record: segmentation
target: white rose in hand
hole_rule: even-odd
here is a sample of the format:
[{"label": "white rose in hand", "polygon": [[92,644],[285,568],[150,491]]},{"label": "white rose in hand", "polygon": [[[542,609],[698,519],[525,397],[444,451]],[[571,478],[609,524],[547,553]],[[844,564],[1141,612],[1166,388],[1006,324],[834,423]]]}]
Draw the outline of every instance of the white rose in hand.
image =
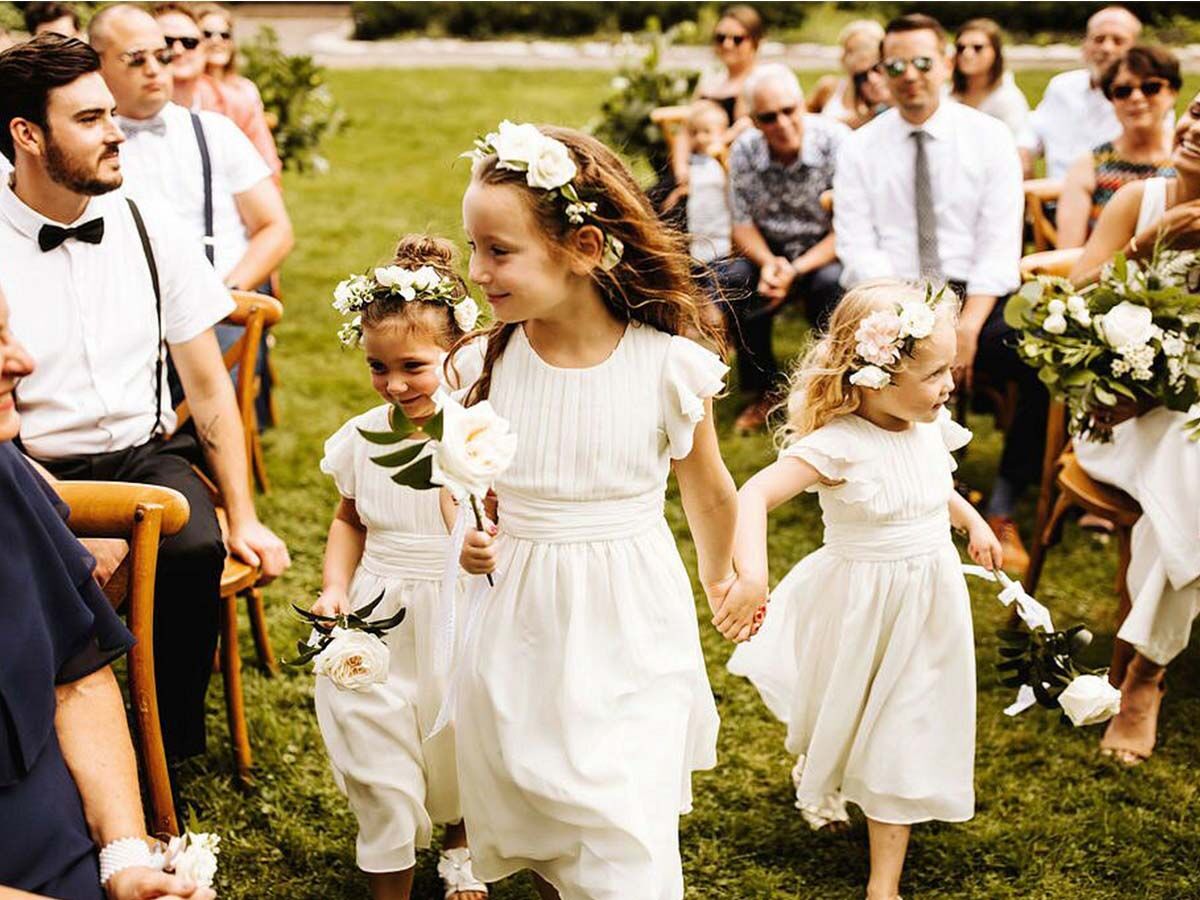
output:
[{"label": "white rose in hand", "polygon": [[1151,310],[1143,306],[1127,301],[1123,301],[1096,319],[1099,333],[1112,348],[1119,348],[1128,346],[1137,347],[1146,344],[1156,333]]},{"label": "white rose in hand", "polygon": [[166,853],[165,867],[179,877],[189,880],[201,887],[211,887],[218,867],[219,836],[208,833],[196,833],[188,832],[185,836],[171,838]]},{"label": "white rose in hand", "polygon": [[444,404],[443,432],[434,455],[434,469],[430,479],[435,483],[443,485],[459,496],[465,494],[482,497],[511,462],[515,453],[517,438],[510,430],[509,423],[497,414],[487,400],[466,408],[451,399]]},{"label": "white rose in hand", "polygon": [[389,653],[387,645],[379,638],[364,631],[334,627],[330,644],[314,658],[314,674],[327,676],[340,690],[359,690],[373,683],[384,683],[388,677]]},{"label": "white rose in hand", "polygon": [[1059,704],[1075,727],[1097,724],[1106,721],[1119,712],[1121,703],[1121,693],[1104,678],[1093,675],[1083,675],[1075,678],[1059,696]]},{"label": "white rose in hand", "polygon": [[557,140],[545,138],[534,159],[530,161],[526,177],[527,183],[533,187],[548,190],[554,190],[570,182],[578,172],[566,146]]},{"label": "white rose in hand", "polygon": [[498,132],[489,134],[487,140],[494,149],[499,160],[499,167],[520,170],[533,162],[546,139],[537,127],[531,124],[515,124],[506,119],[500,123]]}]

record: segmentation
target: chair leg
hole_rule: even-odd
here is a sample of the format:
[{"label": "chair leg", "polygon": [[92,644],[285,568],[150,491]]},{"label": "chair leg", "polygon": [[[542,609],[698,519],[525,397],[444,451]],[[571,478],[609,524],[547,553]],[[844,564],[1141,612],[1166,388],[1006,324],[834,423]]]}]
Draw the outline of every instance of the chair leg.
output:
[{"label": "chair leg", "polygon": [[152,643],[140,639],[129,652],[129,692],[137,724],[137,737],[141,752],[152,812],[151,831],[155,834],[177,835],[179,831],[163,741],[156,692]]},{"label": "chair leg", "polygon": [[[1129,528],[1119,526],[1117,533],[1119,551],[1116,588],[1118,596],[1118,607],[1116,615],[1116,628],[1118,632],[1131,610],[1131,597],[1129,593],[1127,581],[1128,570],[1131,560],[1131,533]],[[1109,679],[1112,686],[1119,687],[1125,676],[1129,664],[1136,652],[1134,646],[1119,638],[1114,638],[1113,653],[1110,664]]]},{"label": "chair leg", "polygon": [[250,784],[251,752],[245,714],[238,640],[237,597],[221,597],[221,649],[225,699],[231,742],[233,747],[235,770],[238,781],[244,785]]},{"label": "chair leg", "polygon": [[251,633],[255,644],[258,661],[268,675],[273,676],[279,674],[279,664],[271,646],[266,620],[262,590],[256,587],[250,589],[246,594],[247,605],[251,626]]},{"label": "chair leg", "polygon": [[1061,493],[1056,499],[1048,520],[1040,533],[1035,532],[1033,544],[1030,551],[1030,562],[1025,579],[1026,590],[1031,594],[1035,592],[1044,565],[1046,552],[1071,505],[1070,498]]},{"label": "chair leg", "polygon": [[256,431],[250,436],[251,444],[251,459],[254,478],[261,493],[266,494],[270,492],[270,486],[260,434]]}]

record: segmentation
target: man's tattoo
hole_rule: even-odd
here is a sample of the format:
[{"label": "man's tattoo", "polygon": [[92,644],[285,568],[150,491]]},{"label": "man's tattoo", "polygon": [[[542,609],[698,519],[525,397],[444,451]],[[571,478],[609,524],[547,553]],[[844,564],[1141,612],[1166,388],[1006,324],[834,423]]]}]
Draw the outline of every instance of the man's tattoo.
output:
[{"label": "man's tattoo", "polygon": [[202,424],[197,422],[197,432],[202,448],[211,453],[216,453],[218,448],[216,437],[217,425],[219,421],[220,413],[214,415],[211,419]]}]

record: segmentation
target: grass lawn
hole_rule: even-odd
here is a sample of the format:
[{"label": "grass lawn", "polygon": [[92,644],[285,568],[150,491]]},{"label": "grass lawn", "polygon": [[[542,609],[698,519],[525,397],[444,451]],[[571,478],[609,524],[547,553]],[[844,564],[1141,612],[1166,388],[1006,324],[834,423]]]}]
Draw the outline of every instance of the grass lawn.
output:
[{"label": "grass lawn", "polygon": [[[324,537],[336,498],[332,483],[317,470],[323,442],[346,418],[376,403],[360,355],[341,351],[334,336],[339,321],[328,305],[332,286],[347,273],[386,259],[397,234],[427,229],[462,241],[458,202],[469,170],[455,156],[502,117],[578,125],[591,118],[606,87],[606,74],[574,72],[334,71],[331,87],[354,121],[327,149],[333,170],[325,177],[287,177],[286,189],[298,244],[284,271],[287,314],[277,333],[282,425],[265,438],[273,491],[259,501],[260,513],[291,547],[294,567],[268,594],[275,651],[283,654],[306,629],[289,613],[288,602],[309,603],[319,586]],[[992,595],[972,585],[978,652],[977,816],[968,824],[918,826],[911,848],[905,896],[952,898],[1200,898],[1196,822],[1200,809],[1194,763],[1200,756],[1200,654],[1193,648],[1172,669],[1161,743],[1151,763],[1134,772],[1123,772],[1096,755],[1097,729],[1076,732],[1040,710],[1011,721],[1000,714],[1011,693],[996,682],[994,630],[1006,615]],[[220,893],[225,898],[360,898],[367,886],[354,864],[354,821],[330,777],[312,707],[312,676],[295,670],[271,680],[247,666],[245,686],[257,775],[254,788],[240,792],[232,782],[220,682],[215,675],[209,701],[210,753],[184,773],[183,795],[205,825],[222,834]],[[710,626],[701,624],[704,646],[722,718],[719,768],[695,778],[696,810],[682,821],[682,843],[689,898],[860,898],[865,888],[866,832],[860,819],[846,837],[812,834],[793,808],[783,727],[772,719],[749,684],[724,672],[730,648]],[[1115,550],[1068,525],[1064,542],[1051,556],[1039,595],[1063,624],[1086,620],[1097,632],[1094,662],[1105,660],[1113,631]],[[770,538],[774,580],[821,541],[816,499],[805,496],[774,516]],[[767,438],[736,438],[729,430],[738,399],[733,393],[718,405],[724,456],[739,484],[773,457]],[[1000,447],[987,419],[973,421],[977,436],[960,469],[968,481],[986,490]],[[432,851],[421,855],[415,898],[441,898]],[[779,328],[778,351],[794,355],[803,337],[803,321],[793,318]],[[689,566],[694,562],[680,508],[674,497],[667,511]],[[535,897],[525,876],[495,886],[497,900]],[[1039,96],[1047,76],[1021,73],[1031,97]]]}]

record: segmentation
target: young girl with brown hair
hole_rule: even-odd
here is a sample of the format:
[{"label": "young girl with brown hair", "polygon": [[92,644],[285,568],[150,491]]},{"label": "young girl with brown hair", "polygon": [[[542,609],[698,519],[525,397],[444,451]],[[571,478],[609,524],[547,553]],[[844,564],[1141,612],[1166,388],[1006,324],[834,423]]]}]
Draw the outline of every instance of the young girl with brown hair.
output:
[{"label": "young girl with brown hair", "polygon": [[499,530],[471,532],[461,558],[469,573],[494,572],[495,579],[464,653],[456,720],[463,802],[478,873],[489,880],[530,868],[543,896],[582,900],[680,900],[683,890],[677,819],[691,807],[691,772],[714,766],[718,719],[701,652],[691,585],[663,511],[668,472],[674,469],[696,548],[699,576],[722,632],[734,639],[750,635],[756,608],[737,588],[731,553],[736,504],[735,486],[719,454],[711,407],[727,368],[714,353],[682,334],[687,331],[721,344],[699,312],[704,299],[690,277],[685,237],[662,226],[626,167],[602,143],[571,129],[504,123],[478,145],[462,212],[472,248],[469,277],[484,289],[498,322],[488,333],[482,371],[467,400],[487,399],[519,437],[516,458],[496,484]]}]

